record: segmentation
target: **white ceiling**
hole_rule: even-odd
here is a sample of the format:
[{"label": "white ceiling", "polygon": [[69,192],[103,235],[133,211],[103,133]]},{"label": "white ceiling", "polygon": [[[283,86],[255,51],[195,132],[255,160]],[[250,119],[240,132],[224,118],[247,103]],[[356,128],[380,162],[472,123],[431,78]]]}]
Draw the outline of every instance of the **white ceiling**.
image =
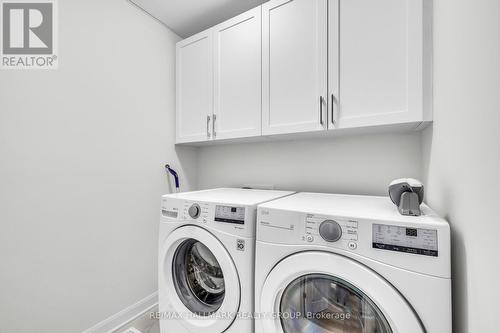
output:
[{"label": "white ceiling", "polygon": [[137,5],[172,29],[175,33],[184,38],[206,29],[214,25],[224,21],[245,11],[255,7],[267,1],[268,0],[129,0]]}]

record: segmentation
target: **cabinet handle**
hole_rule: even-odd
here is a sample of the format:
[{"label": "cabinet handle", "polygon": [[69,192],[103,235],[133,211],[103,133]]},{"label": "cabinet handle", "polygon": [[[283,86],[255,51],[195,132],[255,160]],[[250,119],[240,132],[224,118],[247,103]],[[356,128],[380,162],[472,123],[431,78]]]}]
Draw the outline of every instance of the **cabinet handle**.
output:
[{"label": "cabinet handle", "polygon": [[215,124],[217,117],[216,119],[216,114],[213,114],[212,127],[212,133],[214,140],[216,136],[216,134]]},{"label": "cabinet handle", "polygon": [[319,107],[320,113],[320,123],[323,127],[324,124],[323,119],[323,96],[321,96],[319,97],[320,109]]},{"label": "cabinet handle", "polygon": [[336,99],[334,94],[332,92],[331,97],[331,122],[334,126],[336,123],[336,121],[334,117],[334,106]]},{"label": "cabinet handle", "polygon": [[207,130],[207,138],[210,138],[211,136],[209,126],[211,117],[209,116],[211,115],[207,115],[206,132]]}]

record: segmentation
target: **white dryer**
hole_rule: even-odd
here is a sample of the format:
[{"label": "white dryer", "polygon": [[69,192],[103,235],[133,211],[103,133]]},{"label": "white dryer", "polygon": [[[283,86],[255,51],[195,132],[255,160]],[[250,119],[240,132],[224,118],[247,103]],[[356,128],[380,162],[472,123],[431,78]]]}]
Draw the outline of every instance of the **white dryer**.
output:
[{"label": "white dryer", "polygon": [[254,333],[252,316],[253,311],[254,259],[256,209],[257,204],[292,194],[294,192],[236,189],[215,189],[209,190],[166,195],[162,197],[162,206],[159,236],[159,312],[161,332],[166,333],[234,333]]},{"label": "white dryer", "polygon": [[422,215],[417,217],[401,216],[388,197],[353,196],[328,194],[300,193],[259,205],[257,222],[255,295],[256,307],[256,333],[338,333],[345,332],[368,333],[451,333],[450,231],[448,223],[433,212],[426,205],[422,205]]}]

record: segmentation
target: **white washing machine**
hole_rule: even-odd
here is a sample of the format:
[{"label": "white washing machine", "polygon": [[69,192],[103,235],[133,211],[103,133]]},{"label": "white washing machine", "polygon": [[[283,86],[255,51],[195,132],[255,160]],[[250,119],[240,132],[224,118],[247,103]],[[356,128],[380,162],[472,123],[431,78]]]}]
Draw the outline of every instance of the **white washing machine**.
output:
[{"label": "white washing machine", "polygon": [[436,215],[427,205],[422,205],[422,216],[401,216],[389,198],[307,193],[300,193],[259,205],[257,222],[255,295],[256,307],[256,333],[338,333],[345,332],[368,333],[451,333],[450,231],[448,223]]},{"label": "white washing machine", "polygon": [[162,199],[162,208],[159,235],[159,305],[161,333],[219,333],[223,332],[254,333],[252,316],[253,308],[254,264],[256,209],[257,204],[292,194],[294,192],[236,189],[215,189],[210,190],[164,195]]}]

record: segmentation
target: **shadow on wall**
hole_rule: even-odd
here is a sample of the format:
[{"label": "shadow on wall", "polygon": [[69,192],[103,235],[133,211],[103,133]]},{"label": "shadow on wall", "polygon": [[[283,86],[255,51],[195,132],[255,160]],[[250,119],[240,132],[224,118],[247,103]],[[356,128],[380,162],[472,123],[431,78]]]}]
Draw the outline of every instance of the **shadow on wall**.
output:
[{"label": "shadow on wall", "polygon": [[[452,259],[452,284],[453,306],[453,332],[467,332],[468,324],[468,291],[466,249],[465,250],[464,240],[461,233],[455,230],[452,225],[451,232],[452,249],[451,253]],[[445,216],[446,219],[451,222],[449,217]]]},{"label": "shadow on wall", "polygon": [[237,186],[256,184],[272,185],[277,189],[303,191],[374,195],[387,195],[387,186],[394,179],[404,177],[421,178],[421,149],[420,134],[416,132],[402,133],[359,135],[290,141],[272,141],[248,144],[249,143],[201,147],[200,150],[198,168],[198,184],[201,189],[224,186]]},{"label": "shadow on wall", "polygon": [[[453,332],[458,333],[464,333],[468,332],[468,302],[467,259],[465,243],[462,230],[454,225],[453,217],[449,213],[444,213],[444,218],[450,223],[451,231],[451,255],[452,263],[451,272],[452,280]],[[452,209],[452,203],[450,202],[451,190],[442,182],[437,183],[436,181],[430,183],[429,172],[438,166],[431,165],[436,162],[432,160],[431,155],[433,148],[433,125],[431,125],[426,130],[422,132],[422,149],[423,171],[423,179],[426,187],[426,194],[429,194],[425,201],[432,207],[442,212],[450,212]]]}]

